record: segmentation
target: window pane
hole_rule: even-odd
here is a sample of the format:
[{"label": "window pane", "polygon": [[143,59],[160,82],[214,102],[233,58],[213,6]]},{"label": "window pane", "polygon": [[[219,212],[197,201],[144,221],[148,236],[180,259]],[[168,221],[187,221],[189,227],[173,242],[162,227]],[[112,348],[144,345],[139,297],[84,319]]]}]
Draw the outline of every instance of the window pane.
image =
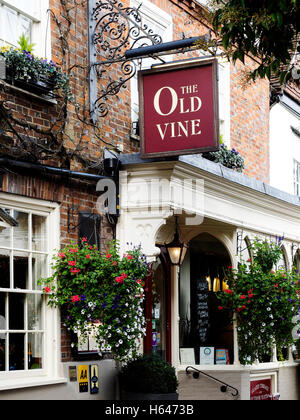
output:
[{"label": "window pane", "polygon": [[28,320],[28,330],[41,330],[43,325],[42,318],[42,304],[43,302],[42,295],[38,294],[39,295],[27,295],[27,306],[28,316],[27,314]]},{"label": "window pane", "polygon": [[[9,288],[10,286],[10,256],[0,255],[0,288]],[[1,251],[2,254],[5,252]]]},{"label": "window pane", "polygon": [[29,288],[28,279],[28,254],[26,253],[18,252],[17,255],[14,253],[14,288],[24,289],[28,289]]},{"label": "window pane", "polygon": [[25,334],[23,333],[11,333],[13,334],[9,334],[9,370],[24,370],[24,358],[25,338]]},{"label": "window pane", "polygon": [[5,316],[5,293],[0,293],[0,330],[6,329]]},{"label": "window pane", "polygon": [[24,330],[24,294],[18,293],[12,293],[10,294],[9,295],[9,329],[12,330]]},{"label": "window pane", "polygon": [[[2,332],[0,332],[0,371],[4,371],[5,369],[5,359],[6,333]],[[0,297],[0,331],[6,329],[5,308],[5,294],[1,292]]]},{"label": "window pane", "polygon": [[29,43],[31,40],[31,31],[32,21],[24,16],[20,16],[20,28],[18,36],[18,39],[22,34],[26,35],[24,36],[29,39]]},{"label": "window pane", "polygon": [[33,254],[32,257],[32,289],[35,290],[41,290],[41,286],[37,284],[39,279],[42,278],[46,278],[48,275],[48,257],[47,255],[39,254]]},{"label": "window pane", "polygon": [[34,215],[32,215],[32,250],[35,251],[47,251],[47,237],[46,222],[46,218],[42,216]]},{"label": "window pane", "polygon": [[4,371],[5,369],[5,363],[6,345],[6,335],[5,333],[1,334],[0,332],[0,371]]},{"label": "window pane", "polygon": [[28,336],[28,369],[41,369],[43,366],[43,334],[41,333],[29,333]]},{"label": "window pane", "polygon": [[[0,227],[0,246],[3,247],[11,247],[11,232],[12,228],[10,227],[6,227],[4,228]],[[10,214],[10,210],[5,209],[5,211],[9,214]]]},{"label": "window pane", "polygon": [[28,214],[26,213],[21,212],[17,211],[14,211],[14,215],[13,217],[17,220],[19,225],[18,226],[13,228],[13,247],[16,249],[28,249]]},{"label": "window pane", "polygon": [[2,11],[3,11],[4,15],[5,29],[3,27],[4,37],[4,38],[7,42],[16,46],[17,45],[18,33],[17,29],[18,27],[18,13],[13,10],[7,7],[3,7]]}]

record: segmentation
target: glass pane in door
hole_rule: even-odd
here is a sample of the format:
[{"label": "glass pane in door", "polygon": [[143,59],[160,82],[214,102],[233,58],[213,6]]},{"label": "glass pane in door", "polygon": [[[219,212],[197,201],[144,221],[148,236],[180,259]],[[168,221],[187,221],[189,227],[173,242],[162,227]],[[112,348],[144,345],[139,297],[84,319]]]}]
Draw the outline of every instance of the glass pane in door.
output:
[{"label": "glass pane in door", "polygon": [[166,314],[166,281],[164,271],[162,265],[158,264],[156,268],[153,276],[152,287],[152,351],[158,354],[161,358],[166,359],[166,321],[167,323]]}]

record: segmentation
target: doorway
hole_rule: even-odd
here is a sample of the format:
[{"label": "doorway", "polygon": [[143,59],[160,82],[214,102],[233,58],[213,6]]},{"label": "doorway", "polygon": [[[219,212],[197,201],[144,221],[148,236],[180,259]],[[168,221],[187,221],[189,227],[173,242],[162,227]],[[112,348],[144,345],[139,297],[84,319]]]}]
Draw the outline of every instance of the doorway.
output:
[{"label": "doorway", "polygon": [[[231,314],[227,311],[218,311],[219,301],[218,303],[217,294],[228,287],[226,280],[226,271],[231,264],[231,260],[228,252],[224,245],[217,239],[213,236],[207,233],[203,233],[190,241],[188,253],[180,271],[179,300],[180,326],[180,349],[189,349],[190,355],[193,351],[195,365],[204,362],[200,360],[201,348],[209,348],[214,350],[213,358],[209,361],[207,358],[207,363],[218,364],[215,354],[225,354],[225,358],[226,364],[233,364],[233,327]],[[182,355],[184,350],[179,350]]]},{"label": "doorway", "polygon": [[170,289],[170,267],[163,254],[157,258],[152,267],[152,275],[147,284],[146,303],[145,314],[146,312],[146,336],[144,342],[144,352],[147,354],[155,353],[164,360],[171,363],[171,334],[170,336],[171,326],[170,320],[171,312]]}]

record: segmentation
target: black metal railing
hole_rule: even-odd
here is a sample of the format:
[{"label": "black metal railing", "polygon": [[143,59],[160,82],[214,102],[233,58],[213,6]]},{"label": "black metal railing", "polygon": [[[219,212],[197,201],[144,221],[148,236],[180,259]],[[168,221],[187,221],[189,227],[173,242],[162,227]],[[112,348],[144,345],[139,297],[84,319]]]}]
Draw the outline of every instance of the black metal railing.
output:
[{"label": "black metal railing", "polygon": [[239,393],[238,389],[214,377],[192,366],[188,366],[186,369],[186,374],[188,374],[192,373],[192,372],[188,370],[193,370],[193,377],[196,379],[198,379],[200,375],[201,374],[221,384],[220,391],[224,393],[227,392],[228,388],[232,389],[235,392],[231,392],[232,397],[233,396],[237,396]]}]

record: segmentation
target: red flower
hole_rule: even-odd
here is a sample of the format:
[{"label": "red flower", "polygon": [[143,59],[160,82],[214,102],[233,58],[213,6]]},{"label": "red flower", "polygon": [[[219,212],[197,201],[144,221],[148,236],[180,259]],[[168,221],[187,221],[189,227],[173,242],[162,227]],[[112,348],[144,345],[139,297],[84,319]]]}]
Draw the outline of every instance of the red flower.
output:
[{"label": "red flower", "polygon": [[274,287],[278,287],[280,285],[278,283],[274,285]]},{"label": "red flower", "polygon": [[251,262],[251,261],[250,257],[247,261],[247,262]]},{"label": "red flower", "polygon": [[127,278],[127,274],[125,273],[121,273],[121,277],[126,278]]},{"label": "red flower", "polygon": [[232,266],[228,266],[228,269],[231,270],[232,268]]},{"label": "red flower", "polygon": [[246,299],[246,295],[240,295],[240,299]]},{"label": "red flower", "polygon": [[72,274],[76,274],[80,272],[80,269],[76,268],[73,268],[72,266],[71,270]]},{"label": "red flower", "polygon": [[110,259],[111,258],[111,254],[109,253],[107,253],[106,256],[107,259]]},{"label": "red flower", "polygon": [[63,258],[67,257],[66,256],[65,253],[58,253],[58,257]]},{"label": "red flower", "polygon": [[145,285],[145,281],[144,283],[141,279],[137,279],[137,283],[140,284],[143,288]]},{"label": "red flower", "polygon": [[78,248],[71,248],[70,251],[71,253],[75,253],[78,252]]},{"label": "red flower", "polygon": [[129,254],[125,257],[129,260],[133,260],[134,257],[131,255]]},{"label": "red flower", "polygon": [[77,265],[76,264],[76,261],[72,260],[74,261],[70,261],[69,260],[68,265],[73,266]]},{"label": "red flower", "polygon": [[116,276],[115,280],[117,283],[121,283],[121,285],[124,281],[124,278],[121,276],[117,277]]},{"label": "red flower", "polygon": [[87,242],[87,237],[83,237],[82,240],[82,242]]},{"label": "red flower", "polygon": [[80,301],[80,299],[78,295],[75,295],[71,297],[72,302],[76,302]]},{"label": "red flower", "polygon": [[117,261],[114,261],[112,262],[113,266],[117,266],[118,262],[117,264]]},{"label": "red flower", "polygon": [[223,307],[222,306],[218,306],[218,310],[223,310]]},{"label": "red flower", "polygon": [[48,293],[52,290],[48,287],[45,287],[44,290],[45,293]]},{"label": "red flower", "polygon": [[270,273],[273,274],[274,274],[274,270],[270,270]]},{"label": "red flower", "polygon": [[90,259],[90,255],[88,253],[86,256],[87,259]]},{"label": "red flower", "polygon": [[223,291],[227,293],[229,294],[232,294],[233,293],[231,289],[227,289]]}]

